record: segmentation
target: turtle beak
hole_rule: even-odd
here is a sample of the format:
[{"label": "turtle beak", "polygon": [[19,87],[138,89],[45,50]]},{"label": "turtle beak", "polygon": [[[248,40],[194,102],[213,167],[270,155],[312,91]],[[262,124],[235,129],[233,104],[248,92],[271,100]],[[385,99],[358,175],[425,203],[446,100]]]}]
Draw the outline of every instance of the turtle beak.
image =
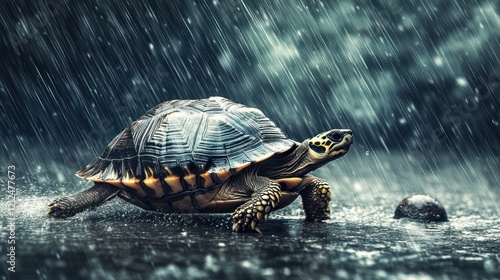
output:
[{"label": "turtle beak", "polygon": [[342,129],[339,131],[345,135],[349,134],[350,135],[354,134],[353,133],[351,129]]},{"label": "turtle beak", "polygon": [[329,153],[333,160],[339,158],[348,153],[349,149],[353,142],[353,135],[352,130],[348,129],[342,129],[337,131],[338,134],[339,132],[342,136],[341,140],[339,141],[335,144],[333,144],[329,150]]},{"label": "turtle beak", "polygon": [[352,130],[348,129],[341,129],[340,131],[343,135],[343,140],[341,143],[341,144],[344,143],[346,150],[349,150],[350,147],[353,143],[353,134]]}]

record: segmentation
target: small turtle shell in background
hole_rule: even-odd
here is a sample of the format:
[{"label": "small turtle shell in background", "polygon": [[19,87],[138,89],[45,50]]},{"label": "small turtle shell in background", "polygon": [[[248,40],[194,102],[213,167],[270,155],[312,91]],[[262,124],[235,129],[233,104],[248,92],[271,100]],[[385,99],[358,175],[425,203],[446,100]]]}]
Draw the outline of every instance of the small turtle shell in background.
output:
[{"label": "small turtle shell in background", "polygon": [[422,222],[444,222],[448,221],[447,213],[443,206],[434,198],[428,195],[416,194],[417,195],[412,195],[405,198],[400,202],[395,211],[394,218],[397,219],[403,218],[407,218],[415,220]]}]

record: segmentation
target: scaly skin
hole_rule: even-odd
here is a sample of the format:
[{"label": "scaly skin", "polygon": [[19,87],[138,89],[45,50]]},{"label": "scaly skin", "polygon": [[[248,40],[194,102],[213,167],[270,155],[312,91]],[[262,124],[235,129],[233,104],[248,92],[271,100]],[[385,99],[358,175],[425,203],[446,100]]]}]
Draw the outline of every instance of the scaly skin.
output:
[{"label": "scaly skin", "polygon": [[330,188],[327,182],[323,179],[315,178],[312,182],[307,185],[300,193],[307,221],[311,221],[318,222],[328,220],[330,219],[330,212],[329,203],[331,200],[331,193]]},{"label": "scaly skin", "polygon": [[[259,222],[268,218],[269,213],[277,207],[281,197],[281,186],[276,180],[283,179],[287,182],[302,178],[308,178],[306,182],[295,190],[302,196],[303,206],[307,221],[314,221],[318,222],[330,219],[330,212],[329,203],[331,199],[331,192],[329,186],[324,179],[315,178],[310,182],[307,174],[331,161],[341,157],[347,153],[352,143],[352,130],[331,130],[322,133],[295,146],[288,152],[278,153],[262,162],[255,162],[245,169],[237,170],[237,174],[221,180],[218,193],[210,199],[220,204],[223,211],[231,211],[237,206],[232,215],[233,231],[237,232],[254,231],[260,232],[258,226]],[[69,196],[57,199],[49,205],[48,215],[55,217],[69,217],[83,211],[92,209],[111,199],[122,191],[118,188],[108,183],[97,183],[91,189]],[[156,210],[133,202],[135,197],[122,196],[127,200],[148,210]],[[230,175],[229,170],[225,170],[222,175]],[[284,182],[284,191],[290,191]],[[185,202],[188,207],[195,206]]]},{"label": "scaly skin", "polygon": [[255,192],[251,199],[236,209],[232,215],[233,227],[233,231],[238,232],[255,231],[261,233],[261,231],[257,225],[259,221],[267,220],[269,214],[278,203],[281,196],[281,186],[275,180],[271,180],[268,186],[260,189],[259,191]]},{"label": "scaly skin", "polygon": [[92,188],[75,194],[57,199],[48,205],[49,209],[46,214],[54,217],[63,218],[70,217],[80,212],[92,209],[115,197],[120,191],[118,188],[108,184],[100,184],[96,183]]}]

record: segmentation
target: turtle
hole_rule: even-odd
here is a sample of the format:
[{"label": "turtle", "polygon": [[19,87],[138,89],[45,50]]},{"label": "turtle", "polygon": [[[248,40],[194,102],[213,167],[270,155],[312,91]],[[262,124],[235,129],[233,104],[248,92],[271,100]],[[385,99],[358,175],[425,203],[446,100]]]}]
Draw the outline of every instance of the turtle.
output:
[{"label": "turtle", "polygon": [[52,217],[66,218],[83,211],[92,209],[116,197],[147,210],[169,213],[232,213],[232,230],[236,232],[261,232],[258,223],[268,218],[270,212],[289,205],[300,195],[306,220],[320,222],[330,219],[331,190],[327,181],[308,174],[329,162],[345,155],[353,142],[353,134],[351,129],[332,129],[300,142],[289,139],[278,126],[258,109],[240,104],[223,97],[214,96],[202,99],[183,100],[179,99],[163,102],[149,110],[141,117],[134,121],[111,141],[102,154],[75,174],[80,177],[95,183],[90,189],[54,200],[46,213]]}]

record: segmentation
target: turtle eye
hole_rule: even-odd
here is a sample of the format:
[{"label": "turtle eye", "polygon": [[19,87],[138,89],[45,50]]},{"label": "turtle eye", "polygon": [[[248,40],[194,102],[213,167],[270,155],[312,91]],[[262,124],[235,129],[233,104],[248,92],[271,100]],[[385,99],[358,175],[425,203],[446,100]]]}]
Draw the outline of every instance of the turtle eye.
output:
[{"label": "turtle eye", "polygon": [[327,136],[330,140],[336,142],[340,142],[343,138],[343,134],[338,131],[334,131],[330,133]]}]

